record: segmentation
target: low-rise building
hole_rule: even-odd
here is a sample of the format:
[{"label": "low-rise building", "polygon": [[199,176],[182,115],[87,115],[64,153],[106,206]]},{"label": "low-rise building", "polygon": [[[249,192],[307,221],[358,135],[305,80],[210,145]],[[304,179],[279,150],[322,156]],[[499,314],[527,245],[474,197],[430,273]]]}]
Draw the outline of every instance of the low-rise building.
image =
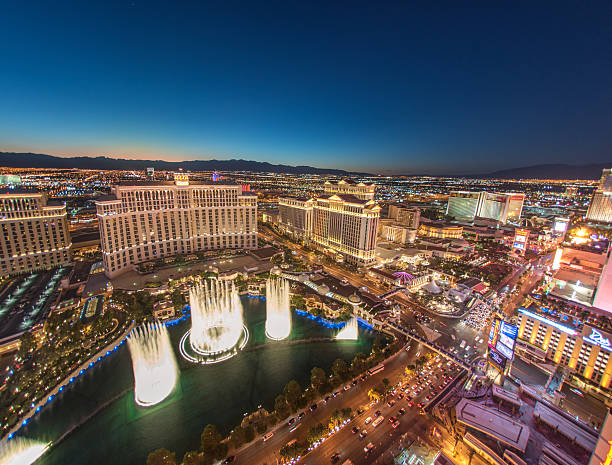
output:
[{"label": "low-rise building", "polygon": [[457,239],[462,237],[463,233],[463,226],[446,222],[438,221],[429,221],[421,220],[421,223],[419,227],[418,234],[420,236],[434,238],[452,238]]},{"label": "low-rise building", "polygon": [[402,245],[411,244],[415,242],[417,235],[417,229],[407,226],[401,224],[392,220],[381,220],[379,227],[379,235],[382,240],[388,241]]},{"label": "low-rise building", "polygon": [[164,320],[174,318],[175,314],[175,309],[173,304],[170,299],[165,299],[155,303],[153,307],[153,315],[156,319],[160,320]]}]

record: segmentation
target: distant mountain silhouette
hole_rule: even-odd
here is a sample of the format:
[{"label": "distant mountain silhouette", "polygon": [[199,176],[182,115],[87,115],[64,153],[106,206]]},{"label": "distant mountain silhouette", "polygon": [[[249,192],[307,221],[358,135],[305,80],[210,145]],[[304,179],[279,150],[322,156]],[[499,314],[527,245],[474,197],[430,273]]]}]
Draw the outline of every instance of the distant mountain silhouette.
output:
[{"label": "distant mountain silhouette", "polygon": [[143,170],[148,167],[152,167],[156,170],[167,171],[177,170],[181,168],[186,171],[240,171],[286,173],[291,174],[329,174],[342,176],[353,173],[344,170],[319,168],[308,166],[301,166],[279,165],[262,162],[237,159],[223,160],[197,160],[177,162],[171,162],[160,160],[137,160],[109,158],[104,156],[94,157],[79,156],[75,157],[60,157],[42,154],[5,152],[0,152],[0,166],[16,168],[44,168],[67,169],[75,168],[83,169],[118,170]]},{"label": "distant mountain silhouette", "polygon": [[612,168],[612,161],[607,163],[588,164],[584,165],[554,164],[544,164],[496,171],[488,174],[474,175],[469,177],[480,178],[517,179],[579,179],[583,180],[594,179],[600,179],[603,168]]},{"label": "distant mountain silhouette", "polygon": [[[74,168],[85,169],[118,170],[143,170],[148,167],[152,167],[157,170],[168,171],[182,169],[188,171],[241,171],[283,173],[292,174],[328,174],[342,176],[353,174],[365,174],[336,169],[329,169],[306,166],[295,166],[237,159],[223,160],[197,160],[177,162],[171,162],[160,160],[142,160],[118,159],[101,156],[97,157],[59,157],[50,155],[29,153],[0,152],[0,166],[18,168],[43,168],[66,169]],[[599,179],[604,168],[612,168],[612,161],[607,163],[580,165],[558,164],[545,164],[501,170],[485,174],[457,176],[469,178],[526,179]],[[449,172],[448,176],[455,176]]]}]

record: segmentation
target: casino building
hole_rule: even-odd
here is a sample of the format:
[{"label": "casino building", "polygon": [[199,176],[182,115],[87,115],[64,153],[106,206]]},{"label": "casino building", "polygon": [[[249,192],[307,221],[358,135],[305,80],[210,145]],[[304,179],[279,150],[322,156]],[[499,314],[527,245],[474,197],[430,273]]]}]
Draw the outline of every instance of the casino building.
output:
[{"label": "casino building", "polygon": [[337,184],[326,182],[324,186],[325,192],[317,197],[305,199],[285,197],[279,199],[278,227],[284,232],[307,242],[317,248],[333,254],[349,263],[362,266],[375,262],[375,253],[380,215],[380,207],[374,200],[374,185],[358,184],[341,181]]},{"label": "casino building", "polygon": [[503,223],[511,222],[516,223],[520,220],[522,211],[525,195],[521,193],[490,193],[485,191],[479,192],[457,191],[451,191],[447,206],[447,215],[459,219],[467,220],[471,221],[478,217],[491,219]]},{"label": "casino building", "polygon": [[589,206],[586,217],[586,220],[603,223],[612,223],[612,169],[604,169],[602,175],[598,188],[594,193]]},{"label": "casino building", "polygon": [[0,195],[0,276],[4,276],[52,268],[70,263],[72,245],[68,227],[67,214],[65,205],[48,205],[46,193],[9,193]]},{"label": "casino building", "polygon": [[249,192],[244,192],[240,185],[208,184],[191,184],[185,174],[176,174],[174,182],[149,182],[141,184],[116,185],[112,195],[96,202],[105,272],[111,278],[133,268],[135,264],[178,254],[188,254],[210,249],[253,249],[257,247],[257,197]]},{"label": "casino building", "polygon": [[610,387],[612,379],[612,328],[606,328],[600,327],[594,323],[596,317],[592,318],[593,322],[585,323],[581,322],[569,315],[551,315],[541,311],[520,308],[518,316],[518,336],[515,349],[516,353],[534,361],[554,363],[570,369],[570,375],[568,379],[573,384],[585,390],[594,392],[612,399],[612,391]]}]

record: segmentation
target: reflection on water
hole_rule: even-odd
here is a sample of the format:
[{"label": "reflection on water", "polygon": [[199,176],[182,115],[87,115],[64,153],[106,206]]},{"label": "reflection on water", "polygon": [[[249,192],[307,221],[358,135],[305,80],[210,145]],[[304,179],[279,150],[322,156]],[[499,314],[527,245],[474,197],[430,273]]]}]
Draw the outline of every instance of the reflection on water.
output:
[{"label": "reflection on water", "polygon": [[[128,465],[145,463],[147,454],[156,448],[165,447],[176,452],[179,459],[186,451],[197,449],[200,443],[200,435],[207,423],[214,423],[225,434],[240,421],[244,413],[255,411],[260,403],[271,411],[276,396],[290,379],[295,379],[304,387],[309,381],[311,367],[316,366],[328,369],[336,358],[350,359],[358,352],[369,353],[374,335],[361,333],[358,341],[333,341],[335,330],[321,326],[306,318],[293,314],[292,332],[288,341],[268,341],[265,334],[265,302],[258,299],[243,298],[244,318],[252,336],[245,350],[226,362],[204,366],[191,364],[178,357],[181,372],[175,390],[166,400],[156,406],[144,408],[134,404],[133,379],[129,354],[124,344],[109,359],[97,365],[65,391],[22,430],[19,434],[47,442],[53,441],[53,446],[35,465],[101,464]],[[188,320],[169,328],[173,348],[177,353],[180,338],[191,325]],[[291,343],[295,339],[316,339],[315,343]],[[329,343],[320,339],[329,338]]]}]

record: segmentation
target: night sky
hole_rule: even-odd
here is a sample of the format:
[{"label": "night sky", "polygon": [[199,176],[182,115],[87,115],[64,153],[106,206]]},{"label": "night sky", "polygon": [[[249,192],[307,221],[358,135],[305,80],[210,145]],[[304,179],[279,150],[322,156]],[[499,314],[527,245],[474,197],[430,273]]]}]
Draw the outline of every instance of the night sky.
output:
[{"label": "night sky", "polygon": [[475,173],[548,162],[589,163],[612,161],[612,4],[608,2],[508,2],[506,7],[491,7],[502,2],[421,2],[422,7],[408,2],[243,2],[134,2],[3,2],[0,18],[0,150],[37,152],[59,155],[100,155],[171,160],[233,158],[389,173]]}]

